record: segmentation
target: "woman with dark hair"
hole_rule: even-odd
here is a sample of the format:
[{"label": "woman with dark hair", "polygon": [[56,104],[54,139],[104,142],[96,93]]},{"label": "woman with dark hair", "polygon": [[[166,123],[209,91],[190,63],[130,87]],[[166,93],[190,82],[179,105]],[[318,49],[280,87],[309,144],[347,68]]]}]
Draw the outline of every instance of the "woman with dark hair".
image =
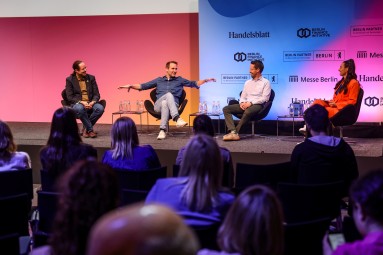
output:
[{"label": "woman with dark hair", "polygon": [[245,255],[282,255],[284,242],[283,212],[281,204],[275,193],[270,189],[265,186],[259,185],[255,185],[246,189],[239,195],[230,209],[222,225],[219,230],[217,239],[221,252],[206,250],[201,250],[197,255],[226,255],[230,254]]},{"label": "woman with dark hair", "polygon": [[118,207],[118,202],[119,188],[116,175],[110,167],[96,161],[79,161],[60,178],[58,185],[59,198],[57,207],[58,209],[54,219],[52,234],[48,242],[49,245],[37,248],[32,251],[31,255],[81,255],[85,254],[88,235],[92,226],[101,216]]},{"label": "woman with dark hair", "polygon": [[139,146],[139,142],[136,125],[132,119],[128,117],[121,117],[114,122],[111,132],[111,150],[106,151],[103,156],[102,162],[116,169],[141,170],[157,168],[161,166],[157,155],[151,145],[145,145]]},{"label": "woman with dark hair", "polygon": [[355,255],[359,254],[374,255],[379,255],[383,254],[383,169],[377,169],[369,172],[357,180],[350,188],[350,195],[352,207],[352,215],[357,229],[363,238],[363,239],[341,245],[333,250],[330,246],[328,235],[323,238],[323,255]]},{"label": "woman with dark hair", "polygon": [[31,161],[29,155],[25,152],[17,151],[17,146],[14,142],[13,137],[11,130],[8,125],[4,122],[0,120],[0,171],[15,170],[22,169],[31,168]]},{"label": "woman with dark hair", "polygon": [[[339,73],[342,78],[341,80],[337,82],[334,88],[334,94],[332,100],[326,100],[316,99],[313,103],[313,105],[318,104],[323,106],[327,110],[329,119],[332,117],[347,105],[351,104],[355,105],[358,97],[360,88],[360,84],[357,79],[356,68],[355,63],[353,59],[349,59],[342,62],[339,68]],[[301,127],[300,132],[302,133],[306,132],[306,126],[302,128]]]},{"label": "woman with dark hair", "polygon": [[187,145],[180,169],[179,177],[173,178],[159,179],[148,194],[146,202],[156,202],[164,204],[171,207],[180,215],[184,217],[186,223],[191,226],[206,226],[221,222],[234,199],[234,195],[222,188],[221,184],[222,180],[222,160],[219,147],[214,139],[210,136],[203,134],[197,134],[191,138]]},{"label": "woman with dark hair", "polygon": [[68,107],[64,107],[56,110],[53,115],[51,126],[50,135],[46,145],[40,152],[40,158],[42,166],[42,169],[48,172],[50,177],[54,180],[75,163],[76,161],[89,158],[93,158],[97,159],[97,151],[93,146],[83,143],[79,134],[79,131],[74,110]]}]

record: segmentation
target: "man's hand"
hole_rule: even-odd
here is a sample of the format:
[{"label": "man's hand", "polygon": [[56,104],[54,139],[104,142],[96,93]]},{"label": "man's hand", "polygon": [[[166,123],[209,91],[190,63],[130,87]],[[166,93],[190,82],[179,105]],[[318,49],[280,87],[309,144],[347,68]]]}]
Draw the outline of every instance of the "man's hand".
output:
[{"label": "man's hand", "polygon": [[210,78],[203,80],[206,82],[210,82],[211,81],[216,82],[216,79],[214,78]]},{"label": "man's hand", "polygon": [[240,106],[242,110],[246,110],[248,108],[252,105],[251,102],[244,102],[240,103]]},{"label": "man's hand", "polygon": [[123,85],[118,87],[118,89],[128,89],[128,92],[132,86],[131,84],[126,84],[128,85]]}]

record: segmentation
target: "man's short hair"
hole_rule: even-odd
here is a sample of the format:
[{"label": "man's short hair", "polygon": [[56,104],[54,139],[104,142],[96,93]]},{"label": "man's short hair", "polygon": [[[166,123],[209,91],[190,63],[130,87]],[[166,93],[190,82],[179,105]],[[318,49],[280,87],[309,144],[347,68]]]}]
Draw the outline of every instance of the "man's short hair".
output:
[{"label": "man's short hair", "polygon": [[304,119],[306,123],[313,131],[320,132],[327,132],[328,127],[330,122],[328,116],[328,112],[323,106],[316,104],[307,109],[304,113]]},{"label": "man's short hair", "polygon": [[264,69],[264,65],[262,61],[258,60],[253,60],[255,61],[251,61],[251,65],[252,63],[256,69],[260,69],[260,73],[262,73]]},{"label": "man's short hair", "polygon": [[167,70],[170,66],[171,63],[172,65],[172,63],[176,65],[178,65],[178,62],[174,61],[168,61],[166,64],[166,66]]}]

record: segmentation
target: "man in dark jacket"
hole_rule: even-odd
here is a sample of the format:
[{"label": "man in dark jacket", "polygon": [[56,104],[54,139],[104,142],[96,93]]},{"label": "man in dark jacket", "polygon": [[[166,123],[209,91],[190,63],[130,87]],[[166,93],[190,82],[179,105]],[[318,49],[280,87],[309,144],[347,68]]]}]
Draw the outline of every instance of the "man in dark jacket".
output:
[{"label": "man in dark jacket", "polygon": [[98,102],[100,98],[100,95],[96,81],[95,76],[87,74],[87,68],[84,62],[80,60],[78,60],[73,63],[72,67],[74,71],[70,76],[66,78],[66,96],[72,107],[83,124],[82,136],[85,138],[94,138],[98,135],[94,132],[93,127],[97,121],[102,115],[104,111],[104,107],[100,104]]}]

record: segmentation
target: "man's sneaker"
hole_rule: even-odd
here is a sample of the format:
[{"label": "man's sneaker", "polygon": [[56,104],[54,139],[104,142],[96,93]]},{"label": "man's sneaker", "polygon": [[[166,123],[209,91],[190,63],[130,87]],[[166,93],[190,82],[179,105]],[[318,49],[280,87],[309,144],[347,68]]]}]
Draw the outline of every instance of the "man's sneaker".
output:
[{"label": "man's sneaker", "polygon": [[164,130],[160,130],[159,134],[157,138],[157,140],[162,140],[166,138],[166,134]]},{"label": "man's sneaker", "polygon": [[233,132],[231,132],[223,136],[223,140],[226,141],[236,141],[240,140],[240,138],[238,134],[239,133]]},{"label": "man's sneaker", "polygon": [[97,136],[97,134],[92,130],[93,131],[89,131],[88,134],[90,138],[96,138]]},{"label": "man's sneaker", "polygon": [[307,132],[306,125],[303,126],[303,127],[299,129],[299,132],[304,135],[306,136]]},{"label": "man's sneaker", "polygon": [[183,127],[189,124],[183,120],[183,119],[179,117],[176,123],[176,127]]},{"label": "man's sneaker", "polygon": [[85,138],[89,138],[90,137],[86,129],[83,129],[82,136]]}]

